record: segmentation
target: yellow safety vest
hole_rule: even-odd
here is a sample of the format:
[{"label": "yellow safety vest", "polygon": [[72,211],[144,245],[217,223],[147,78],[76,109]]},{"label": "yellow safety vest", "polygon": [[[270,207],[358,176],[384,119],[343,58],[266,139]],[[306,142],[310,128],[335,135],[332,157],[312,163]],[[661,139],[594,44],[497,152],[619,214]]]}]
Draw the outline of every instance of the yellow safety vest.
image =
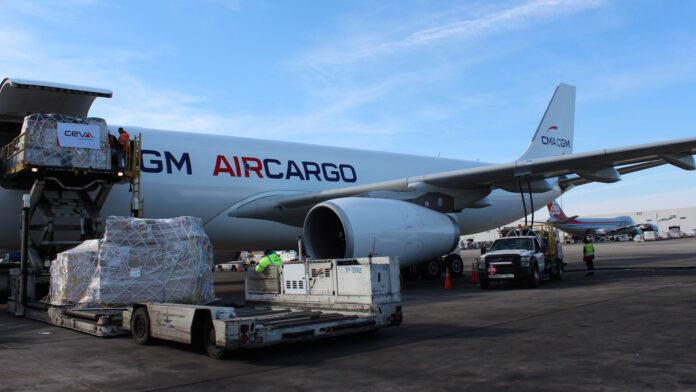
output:
[{"label": "yellow safety vest", "polygon": [[275,253],[271,253],[271,254],[263,257],[258,264],[255,269],[258,272],[263,272],[265,269],[267,267],[272,263],[277,266],[281,266],[282,265],[282,261],[280,257],[276,254]]},{"label": "yellow safety vest", "polygon": [[584,245],[585,252],[585,256],[593,256],[594,254],[594,248],[592,244],[590,243],[588,243]]}]

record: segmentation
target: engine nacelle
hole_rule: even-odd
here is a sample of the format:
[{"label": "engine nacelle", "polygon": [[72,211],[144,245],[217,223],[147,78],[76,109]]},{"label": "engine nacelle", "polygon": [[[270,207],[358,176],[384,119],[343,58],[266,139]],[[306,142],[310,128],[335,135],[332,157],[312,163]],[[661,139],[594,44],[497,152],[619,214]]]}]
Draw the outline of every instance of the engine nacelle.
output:
[{"label": "engine nacelle", "polygon": [[305,219],[304,228],[304,243],[308,254],[316,259],[366,257],[370,255],[377,256],[398,256],[401,268],[447,254],[457,247],[460,237],[459,228],[455,218],[405,201],[386,199],[350,197],[330,200],[319,204],[312,208]]}]

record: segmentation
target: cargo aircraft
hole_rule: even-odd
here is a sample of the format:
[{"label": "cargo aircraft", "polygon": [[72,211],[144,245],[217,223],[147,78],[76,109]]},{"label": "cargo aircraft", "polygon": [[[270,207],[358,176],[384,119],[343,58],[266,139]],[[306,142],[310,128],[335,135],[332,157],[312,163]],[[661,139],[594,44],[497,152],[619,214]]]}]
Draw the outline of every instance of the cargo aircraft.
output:
[{"label": "cargo aircraft", "polygon": [[625,234],[632,236],[642,233],[630,216],[619,216],[611,218],[582,218],[577,216],[568,217],[563,211],[559,204],[555,200],[547,205],[550,216],[549,222],[554,226],[563,231],[577,237],[590,236],[611,236]]},{"label": "cargo aircraft", "polygon": [[[687,170],[695,170],[696,137],[578,153],[573,153],[574,133],[575,87],[559,83],[527,148],[516,161],[500,164],[237,137],[122,126],[132,135],[142,133],[142,194],[145,201],[145,216],[152,218],[192,215],[201,218],[216,250],[294,249],[301,235],[307,253],[313,258],[346,258],[373,255],[399,256],[402,267],[412,266],[452,252],[463,235],[491,229],[526,216],[576,186],[592,182],[612,183],[620,180],[622,175],[666,164]],[[0,86],[0,129],[4,145],[20,132],[22,119],[28,113],[59,113],[86,117],[94,98],[111,96],[111,90],[6,78]],[[19,244],[19,214],[22,190],[0,189],[2,209],[0,248],[17,249]],[[101,215],[128,215],[130,210],[128,185],[114,186]],[[115,135],[119,125],[110,125],[109,130]]]}]

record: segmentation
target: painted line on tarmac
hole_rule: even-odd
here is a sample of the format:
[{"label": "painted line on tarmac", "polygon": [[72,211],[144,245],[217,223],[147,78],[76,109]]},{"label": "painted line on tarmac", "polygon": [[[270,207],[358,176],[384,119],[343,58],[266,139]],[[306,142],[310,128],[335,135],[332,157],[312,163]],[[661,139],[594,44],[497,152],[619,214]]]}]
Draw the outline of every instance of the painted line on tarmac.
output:
[{"label": "painted line on tarmac", "polygon": [[[665,266],[661,267],[608,267],[594,268],[595,271],[608,270],[692,270],[696,269],[696,266]],[[587,272],[587,269],[572,269],[570,270],[563,270],[566,272]]]}]

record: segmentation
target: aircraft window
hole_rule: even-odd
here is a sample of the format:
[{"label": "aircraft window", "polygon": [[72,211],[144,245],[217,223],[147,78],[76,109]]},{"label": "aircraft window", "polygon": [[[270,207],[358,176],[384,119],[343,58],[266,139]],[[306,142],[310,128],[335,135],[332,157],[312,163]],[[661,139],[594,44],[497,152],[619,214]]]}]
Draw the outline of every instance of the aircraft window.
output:
[{"label": "aircraft window", "polygon": [[527,238],[507,238],[501,239],[495,241],[490,250],[490,251],[505,250],[513,250],[518,249],[533,250],[533,243],[531,239]]}]

